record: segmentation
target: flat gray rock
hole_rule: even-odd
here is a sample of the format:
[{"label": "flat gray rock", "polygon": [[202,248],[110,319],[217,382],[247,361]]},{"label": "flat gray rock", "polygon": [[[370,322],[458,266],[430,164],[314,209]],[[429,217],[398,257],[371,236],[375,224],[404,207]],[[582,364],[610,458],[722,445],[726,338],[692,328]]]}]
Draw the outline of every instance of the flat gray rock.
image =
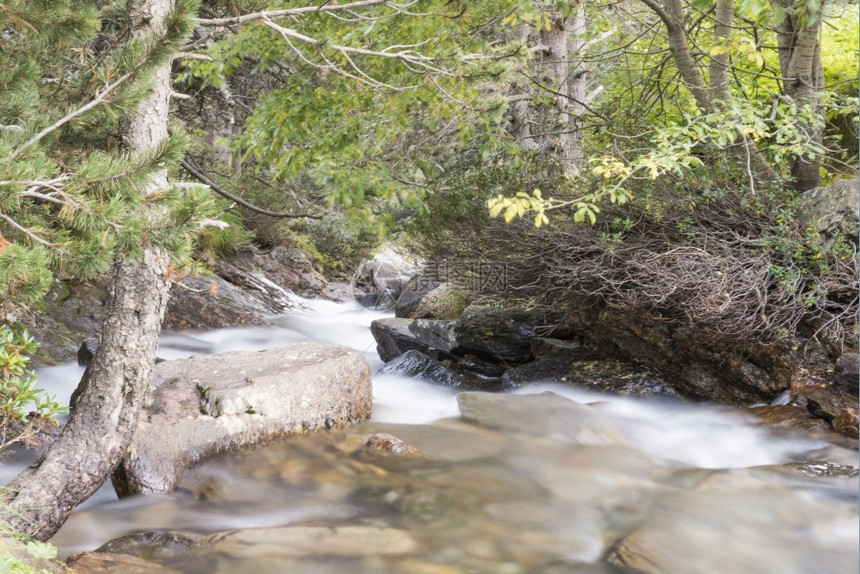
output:
[{"label": "flat gray rock", "polygon": [[303,343],[286,347],[261,351],[239,352],[199,356],[156,364],[151,396],[138,424],[127,456],[114,474],[114,485],[120,497],[140,493],[158,493],[171,491],[185,470],[208,456],[241,446],[251,446],[276,437],[341,426],[370,418],[372,402],[371,373],[366,360],[355,350],[319,343]]}]

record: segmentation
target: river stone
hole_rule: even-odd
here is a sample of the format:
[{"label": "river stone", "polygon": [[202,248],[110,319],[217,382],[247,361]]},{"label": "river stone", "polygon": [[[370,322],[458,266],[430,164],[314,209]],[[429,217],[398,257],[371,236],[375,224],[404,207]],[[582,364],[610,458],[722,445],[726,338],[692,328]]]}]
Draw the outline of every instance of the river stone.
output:
[{"label": "river stone", "polygon": [[103,552],[84,552],[69,559],[67,563],[75,574],[107,574],[111,573],[134,574],[178,574],[182,572],[136,556]]},{"label": "river stone", "polygon": [[406,531],[390,528],[378,528],[367,526],[285,526],[281,527],[247,529],[212,535],[204,539],[211,552],[227,556],[232,559],[240,559],[265,556],[270,560],[295,557],[328,555],[339,556],[403,555],[413,553],[420,549],[418,542]]},{"label": "river stone", "polygon": [[363,448],[363,452],[371,456],[420,456],[421,452],[419,450],[393,435],[386,433],[376,433],[368,438]]},{"label": "river stone", "polygon": [[821,418],[830,423],[834,431],[847,435],[854,438],[858,438],[858,417],[857,398],[845,395],[829,388],[822,388],[811,393],[806,400],[807,409],[813,416]]},{"label": "river stone", "polygon": [[793,474],[791,481],[809,482],[808,487],[801,491],[788,484],[781,484],[775,473],[752,469],[738,469],[714,473],[693,489],[680,491],[662,498],[654,513],[620,544],[609,558],[609,562],[648,574],[682,573],[689,574],[706,574],[736,572],[752,572],[750,565],[768,565],[767,572],[786,574],[807,574],[811,572],[857,572],[858,556],[858,509],[856,501],[857,479],[829,478],[826,489],[819,480]]},{"label": "river stone", "polygon": [[201,550],[200,536],[168,531],[152,531],[132,534],[112,540],[98,548],[95,552],[128,555],[162,564],[167,564],[181,572],[200,570],[205,563],[207,572],[214,568],[214,560],[208,557]]},{"label": "river stone", "polygon": [[612,444],[617,445],[627,445],[628,441],[617,427],[599,410],[551,392],[516,395],[473,392],[457,394],[457,400],[464,420],[494,429],[521,432],[526,434],[564,439],[577,444],[598,445]]},{"label": "river stone", "polygon": [[114,476],[114,485],[119,495],[167,492],[173,489],[184,470],[207,456],[236,447],[253,445],[276,437],[339,426],[366,419],[370,416],[372,398],[370,369],[362,355],[355,350],[319,343],[303,343],[287,347],[251,352],[244,351],[194,357],[156,364],[151,393],[133,436],[128,455],[121,463]]}]

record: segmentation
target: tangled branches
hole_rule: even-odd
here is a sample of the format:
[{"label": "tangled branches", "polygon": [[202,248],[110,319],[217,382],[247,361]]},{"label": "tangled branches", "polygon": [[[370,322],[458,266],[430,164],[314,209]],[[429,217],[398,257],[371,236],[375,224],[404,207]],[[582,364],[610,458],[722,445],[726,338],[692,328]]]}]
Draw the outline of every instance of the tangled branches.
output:
[{"label": "tangled branches", "polygon": [[478,235],[456,241],[458,258],[506,265],[507,289],[492,295],[527,299],[557,310],[569,308],[571,299],[585,296],[623,314],[695,329],[701,341],[729,349],[752,341],[767,342],[794,335],[802,328],[839,349],[855,333],[858,307],[856,245],[839,238],[825,245],[816,231],[803,229],[794,220],[784,198],[771,196],[747,197],[740,192],[724,191],[707,196],[697,191],[696,200],[678,197],[677,189],[658,190],[628,207],[607,206],[595,226],[567,224],[556,219],[554,228],[536,230],[524,222],[509,224],[495,222]]}]

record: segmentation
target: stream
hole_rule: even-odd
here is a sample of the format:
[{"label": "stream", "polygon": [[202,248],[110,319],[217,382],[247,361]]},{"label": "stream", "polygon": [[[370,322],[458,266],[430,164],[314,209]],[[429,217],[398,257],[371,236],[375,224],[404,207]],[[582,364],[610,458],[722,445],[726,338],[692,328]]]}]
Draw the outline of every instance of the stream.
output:
[{"label": "stream", "polygon": [[[798,461],[820,461],[857,466],[857,453],[811,439],[773,435],[729,408],[590,394],[562,384],[538,384],[505,394],[464,393],[399,376],[375,376],[373,420],[350,428],[277,441],[262,447],[213,459],[188,472],[175,494],[117,500],[109,484],[75,512],[53,540],[61,557],[97,548],[113,538],[146,531],[178,531],[203,544],[163,540],[145,556],[181,572],[409,573],[422,574],[493,573],[527,574],[664,572],[668,574],[858,572],[858,478],[847,476],[811,476],[827,472],[827,465],[791,465]],[[305,300],[303,309],[271,319],[276,327],[227,329],[203,333],[164,333],[158,356],[168,360],[197,354],[276,347],[302,341],[319,341],[352,347],[363,353],[375,373],[381,366],[369,328],[370,321],[385,315],[350,304]],[[83,369],[68,365],[39,370],[39,385],[62,398],[70,396]],[[368,452],[367,439],[390,440],[389,434],[419,451],[397,455]],[[7,482],[28,459],[19,454],[3,461],[0,478]]]}]

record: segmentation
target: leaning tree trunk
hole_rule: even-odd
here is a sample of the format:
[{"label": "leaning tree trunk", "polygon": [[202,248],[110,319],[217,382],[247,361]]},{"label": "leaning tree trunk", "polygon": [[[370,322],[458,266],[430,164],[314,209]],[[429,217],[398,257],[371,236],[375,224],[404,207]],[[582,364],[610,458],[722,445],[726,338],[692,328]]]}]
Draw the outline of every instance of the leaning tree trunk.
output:
[{"label": "leaning tree trunk", "polygon": [[[11,510],[4,520],[9,527],[42,540],[49,539],[64,522],[73,508],[88,498],[106,481],[127,451],[152,375],[161,323],[168,299],[167,254],[160,249],[144,244],[142,258],[134,259],[122,253],[115,260],[108,314],[103,326],[99,348],[86,373],[86,386],[63,432],[41,457],[9,485]],[[124,137],[124,144],[129,151],[138,152],[145,150],[167,137],[170,67],[169,62],[157,69],[153,92],[130,119]],[[173,0],[140,0],[130,3],[134,34],[143,36],[160,32],[165,18],[173,6]],[[167,187],[167,173],[163,172],[152,179],[148,187],[149,193]]]}]

